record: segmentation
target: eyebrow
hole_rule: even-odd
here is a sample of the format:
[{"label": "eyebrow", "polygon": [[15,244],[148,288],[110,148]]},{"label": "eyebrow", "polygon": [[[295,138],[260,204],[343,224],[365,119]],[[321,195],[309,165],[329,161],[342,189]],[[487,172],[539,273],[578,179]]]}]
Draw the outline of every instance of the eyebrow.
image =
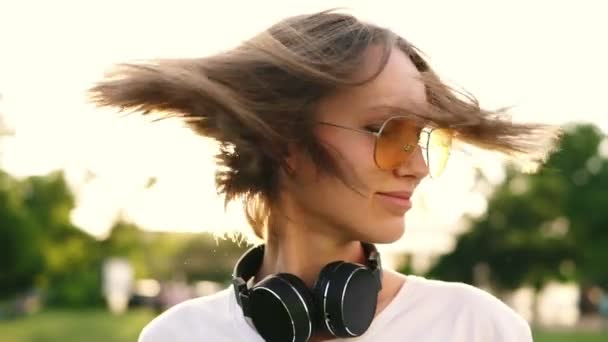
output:
[{"label": "eyebrow", "polygon": [[[384,104],[376,104],[366,108],[366,113],[375,113],[367,117],[368,119],[381,120],[385,120],[393,116],[403,115],[404,116],[411,116],[412,119],[419,120],[425,122],[429,121],[412,110],[404,107]],[[382,112],[378,111],[382,110]]]}]

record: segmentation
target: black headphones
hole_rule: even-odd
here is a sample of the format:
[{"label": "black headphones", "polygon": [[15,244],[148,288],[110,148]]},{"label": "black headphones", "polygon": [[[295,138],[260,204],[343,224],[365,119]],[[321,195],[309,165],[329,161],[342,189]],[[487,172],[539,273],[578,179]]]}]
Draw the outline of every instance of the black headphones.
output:
[{"label": "black headphones", "polygon": [[264,254],[264,245],[251,248],[240,259],[235,266],[232,280],[237,302],[242,309],[247,320],[267,342],[307,342],[315,331],[323,330],[336,337],[354,337],[362,335],[368,328],[375,314],[378,294],[381,288],[382,268],[379,254],[374,245],[366,243],[362,243],[368,265],[337,261],[327,264],[320,272],[312,290],[307,287],[303,281],[293,274],[283,273],[269,275],[250,288],[247,283],[260,269]]}]

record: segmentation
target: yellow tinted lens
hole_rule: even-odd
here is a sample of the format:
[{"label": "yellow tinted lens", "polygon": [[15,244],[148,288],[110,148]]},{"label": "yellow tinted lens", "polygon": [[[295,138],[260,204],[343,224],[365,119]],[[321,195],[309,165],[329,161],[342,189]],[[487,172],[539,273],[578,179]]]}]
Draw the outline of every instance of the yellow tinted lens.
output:
[{"label": "yellow tinted lens", "polygon": [[427,146],[427,162],[429,169],[429,174],[433,177],[439,177],[444,171],[448,161],[452,144],[453,136],[452,131],[444,129],[433,129],[430,134]]},{"label": "yellow tinted lens", "polygon": [[397,167],[408,159],[418,146],[420,127],[415,121],[405,118],[392,118],[385,123],[377,138],[375,147],[374,156],[376,163],[380,169],[389,170]]}]

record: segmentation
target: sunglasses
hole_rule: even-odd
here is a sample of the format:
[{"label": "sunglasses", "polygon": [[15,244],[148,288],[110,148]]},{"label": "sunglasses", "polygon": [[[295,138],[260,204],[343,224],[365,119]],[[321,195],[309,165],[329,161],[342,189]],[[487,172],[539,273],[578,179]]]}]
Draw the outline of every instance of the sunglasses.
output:
[{"label": "sunglasses", "polygon": [[418,146],[424,151],[423,155],[431,177],[436,178],[442,174],[447,164],[450,154],[454,134],[452,130],[426,126],[418,120],[402,116],[393,116],[384,121],[377,131],[348,127],[326,122],[317,122],[321,124],[357,132],[375,135],[374,158],[375,162],[380,170],[393,170],[408,160],[413,154]]}]

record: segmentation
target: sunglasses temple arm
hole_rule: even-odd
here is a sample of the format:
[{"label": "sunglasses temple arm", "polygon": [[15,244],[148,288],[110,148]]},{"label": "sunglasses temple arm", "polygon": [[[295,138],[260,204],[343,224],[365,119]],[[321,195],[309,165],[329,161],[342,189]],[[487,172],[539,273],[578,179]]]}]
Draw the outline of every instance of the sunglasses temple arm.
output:
[{"label": "sunglasses temple arm", "polygon": [[352,131],[355,132],[362,133],[370,135],[378,136],[378,133],[369,131],[363,129],[359,129],[345,126],[335,124],[327,122],[320,121],[317,123],[321,124],[339,128]]}]

